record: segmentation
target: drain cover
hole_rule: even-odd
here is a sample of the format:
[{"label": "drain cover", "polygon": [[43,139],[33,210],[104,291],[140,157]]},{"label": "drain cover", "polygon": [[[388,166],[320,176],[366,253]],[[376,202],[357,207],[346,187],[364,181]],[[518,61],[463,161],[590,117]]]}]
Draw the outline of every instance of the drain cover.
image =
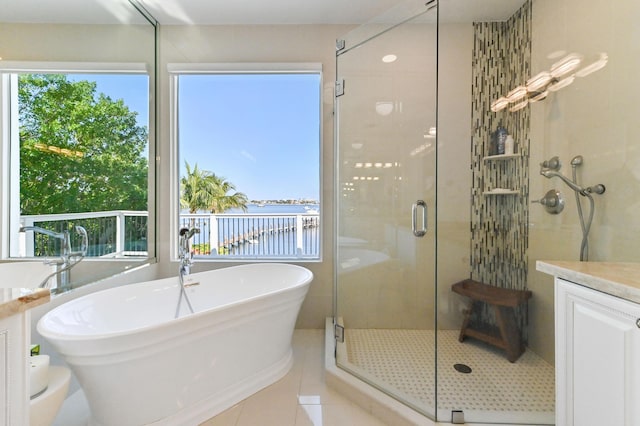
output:
[{"label": "drain cover", "polygon": [[468,366],[464,364],[454,364],[454,366],[453,366],[456,371],[467,374],[472,372],[472,369]]}]

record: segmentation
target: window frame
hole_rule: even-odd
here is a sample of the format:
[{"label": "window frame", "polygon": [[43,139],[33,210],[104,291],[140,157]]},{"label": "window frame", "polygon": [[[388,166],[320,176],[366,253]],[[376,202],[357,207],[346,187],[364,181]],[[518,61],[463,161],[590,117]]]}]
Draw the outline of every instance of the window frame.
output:
[{"label": "window frame", "polygon": [[267,63],[219,63],[167,63],[167,70],[169,77],[169,111],[170,167],[170,211],[169,215],[170,223],[170,256],[172,261],[178,261],[178,235],[180,224],[180,167],[178,110],[179,88],[178,80],[181,75],[241,74],[319,74],[319,90],[318,161],[319,170],[318,177],[320,206],[319,211],[320,224],[318,256],[314,258],[282,257],[275,258],[254,256],[212,257],[197,257],[198,262],[225,263],[281,262],[310,263],[318,263],[323,261],[323,247],[324,243],[323,230],[325,225],[323,219],[323,125],[323,74],[322,63],[312,62],[305,62],[293,63],[289,62]]},{"label": "window frame", "polygon": [[[154,201],[155,197],[155,174],[153,156],[156,149],[154,145],[153,124],[155,112],[150,106],[154,97],[152,86],[154,77],[146,64],[141,62],[70,62],[48,61],[0,61],[0,143],[2,147],[0,153],[0,162],[2,169],[10,172],[0,174],[0,189],[2,193],[0,215],[0,260],[19,260],[24,258],[14,255],[15,248],[19,247],[20,209],[20,178],[15,175],[19,170],[20,148],[18,110],[18,74],[109,74],[144,75],[148,77],[149,108],[148,139],[148,184],[147,210],[148,218],[147,233],[148,239],[146,260],[156,258],[155,244],[152,240],[156,234],[152,228],[155,221]],[[131,261],[133,258],[101,258],[86,258],[88,259],[114,262],[121,261]]]}]

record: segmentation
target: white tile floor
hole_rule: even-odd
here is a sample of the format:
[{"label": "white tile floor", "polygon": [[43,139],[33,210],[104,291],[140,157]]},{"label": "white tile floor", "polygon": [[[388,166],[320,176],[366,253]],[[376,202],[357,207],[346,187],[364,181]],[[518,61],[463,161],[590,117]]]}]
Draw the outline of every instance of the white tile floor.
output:
[{"label": "white tile floor", "polygon": [[370,426],[385,426],[380,421],[326,385],[324,379],[324,330],[295,330],[293,340],[294,364],[291,370],[284,378],[217,416],[203,423],[202,426],[308,426],[351,426],[355,425]]},{"label": "white tile floor", "polygon": [[[215,417],[201,424],[201,426],[368,426],[386,426],[383,422],[333,389],[327,386],[325,381],[324,348],[325,330],[295,330],[293,338],[294,363],[290,372],[282,379]],[[87,426],[89,414],[87,403],[82,392],[78,391],[67,399],[53,426]],[[417,423],[433,425],[438,424],[423,418]]]},{"label": "white tile floor", "polygon": [[[324,375],[324,330],[295,330],[293,338],[294,363],[290,372],[282,379],[201,425],[205,426],[363,426],[385,426],[380,421],[325,384]],[[89,413],[87,403],[82,392],[79,391],[68,397],[53,426],[87,426]]]}]

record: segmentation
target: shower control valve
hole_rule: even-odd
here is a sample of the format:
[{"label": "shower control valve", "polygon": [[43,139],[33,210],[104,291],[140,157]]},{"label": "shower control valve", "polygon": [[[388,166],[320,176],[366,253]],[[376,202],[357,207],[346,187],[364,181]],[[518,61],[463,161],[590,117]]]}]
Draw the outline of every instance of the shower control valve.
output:
[{"label": "shower control valve", "polygon": [[538,200],[533,200],[532,203],[538,203],[542,204],[545,208],[546,212],[550,214],[557,214],[563,211],[565,202],[559,190],[552,189],[547,192],[544,197]]}]

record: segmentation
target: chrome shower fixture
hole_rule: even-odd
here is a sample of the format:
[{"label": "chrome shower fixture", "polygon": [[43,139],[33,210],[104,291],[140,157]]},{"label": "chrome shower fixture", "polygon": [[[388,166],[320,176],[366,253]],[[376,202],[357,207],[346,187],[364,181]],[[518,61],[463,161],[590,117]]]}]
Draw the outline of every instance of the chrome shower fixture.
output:
[{"label": "chrome shower fixture", "polygon": [[561,163],[559,159],[559,157],[555,156],[551,158],[551,159],[543,161],[540,165],[541,169],[541,175],[543,169],[548,169],[558,171],[561,167]]},{"label": "chrome shower fixture", "polygon": [[586,196],[591,193],[602,194],[605,192],[606,188],[603,184],[598,184],[588,187],[582,187],[577,183],[576,172],[576,167],[583,165],[583,158],[581,155],[577,155],[570,161],[573,171],[573,179],[568,178],[559,172],[561,165],[559,158],[555,156],[548,160],[543,161],[540,165],[540,174],[548,178],[557,177],[561,179],[566,185],[581,195]]},{"label": "chrome shower fixture", "polygon": [[583,161],[583,157],[581,155],[577,155],[572,159],[570,163],[573,168],[574,166],[574,168],[580,165],[582,165]]},{"label": "chrome shower fixture", "polygon": [[[568,187],[575,191],[575,195],[579,219],[583,235],[580,252],[580,260],[584,261],[588,260],[588,236],[593,219],[595,206],[593,198],[591,194],[602,194],[606,191],[606,187],[602,183],[587,187],[583,187],[578,184],[577,173],[577,168],[583,164],[584,160],[581,155],[577,155],[570,162],[572,169],[572,179],[570,179],[559,172],[561,165],[559,158],[555,156],[550,159],[540,163],[540,174],[548,178],[557,177],[561,179]],[[585,222],[580,196],[586,197],[589,201],[589,215],[587,221]]]}]

